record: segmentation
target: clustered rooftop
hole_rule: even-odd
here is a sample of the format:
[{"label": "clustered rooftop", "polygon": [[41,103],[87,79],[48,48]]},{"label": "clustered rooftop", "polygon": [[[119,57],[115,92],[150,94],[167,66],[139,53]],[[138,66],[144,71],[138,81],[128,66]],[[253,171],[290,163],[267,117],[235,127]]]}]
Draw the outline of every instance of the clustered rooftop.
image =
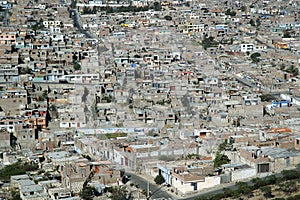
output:
[{"label": "clustered rooftop", "polygon": [[[166,182],[182,195],[231,181],[236,181],[293,167],[300,163],[299,126],[300,112],[299,85],[300,40],[299,1],[282,2],[278,1],[166,1],[82,1],[76,0],[44,1],[12,0],[1,2],[0,16],[1,20],[0,35],[0,148],[3,153],[2,165],[15,163],[17,158],[37,162],[43,173],[52,172],[61,177],[61,181],[39,182],[30,180],[30,175],[11,177],[11,183],[20,190],[22,199],[32,199],[38,196],[44,199],[57,195],[76,199],[87,178],[92,174],[91,181],[100,192],[107,186],[120,184],[124,175],[121,168],[127,168],[143,174],[153,175],[162,174]],[[220,144],[225,145],[224,151],[232,163],[214,167],[213,162]]]}]

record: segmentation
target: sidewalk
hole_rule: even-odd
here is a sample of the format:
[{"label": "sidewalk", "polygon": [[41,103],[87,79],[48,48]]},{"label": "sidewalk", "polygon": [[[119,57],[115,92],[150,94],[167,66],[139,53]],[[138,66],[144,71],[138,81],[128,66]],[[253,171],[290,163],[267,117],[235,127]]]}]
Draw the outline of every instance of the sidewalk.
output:
[{"label": "sidewalk", "polygon": [[[181,198],[184,196],[178,195],[180,194],[176,195],[175,190],[174,188],[165,186],[163,186],[159,189],[162,191],[169,194],[172,198],[174,200],[176,200]],[[150,176],[152,175],[144,174],[138,174],[136,175],[140,176],[151,183],[155,185],[157,184],[155,183],[154,180],[155,177]],[[173,191],[173,192],[170,191],[174,190]]]},{"label": "sidewalk", "polygon": [[[228,183],[217,185],[213,187],[204,189],[203,190],[190,193],[186,194],[182,194],[178,193],[176,195],[176,191],[174,188],[165,186],[162,187],[161,190],[167,193],[175,200],[180,200],[191,199],[196,198],[200,196],[216,192],[217,193],[221,191],[225,188],[232,187],[236,184],[235,182],[231,182],[229,183]],[[143,178],[153,184],[157,184],[154,181],[154,177],[151,176],[146,174],[136,174],[139,176]]]}]

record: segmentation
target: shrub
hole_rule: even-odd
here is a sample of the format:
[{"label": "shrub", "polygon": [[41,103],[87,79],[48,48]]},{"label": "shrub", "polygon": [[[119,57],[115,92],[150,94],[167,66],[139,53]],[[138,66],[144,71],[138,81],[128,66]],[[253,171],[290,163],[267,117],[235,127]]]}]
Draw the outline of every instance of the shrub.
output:
[{"label": "shrub", "polygon": [[169,21],[173,20],[172,19],[172,17],[168,15],[163,18]]},{"label": "shrub", "polygon": [[4,168],[0,170],[0,179],[3,181],[9,181],[11,176],[17,175],[26,174],[26,172],[30,171],[34,171],[38,169],[38,164],[34,163],[24,162],[26,163],[21,163],[21,161],[19,161],[15,163],[10,165],[5,166]]},{"label": "shrub", "polygon": [[261,54],[256,52],[252,54],[251,55],[250,57],[253,63],[257,63],[261,60],[260,59]]},{"label": "shrub", "polygon": [[160,185],[165,182],[165,180],[163,176],[161,175],[157,175],[154,179],[155,183],[158,185]]},{"label": "shrub", "polygon": [[222,154],[218,151],[214,160],[214,167],[217,168],[224,164],[226,164],[230,162],[230,160],[226,155]]}]

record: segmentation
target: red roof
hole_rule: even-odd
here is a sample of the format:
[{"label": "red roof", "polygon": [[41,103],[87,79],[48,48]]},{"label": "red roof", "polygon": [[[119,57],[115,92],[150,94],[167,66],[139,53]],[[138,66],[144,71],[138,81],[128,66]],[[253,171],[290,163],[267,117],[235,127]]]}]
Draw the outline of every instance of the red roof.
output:
[{"label": "red roof", "polygon": [[274,128],[268,131],[268,133],[281,133],[288,132],[292,132],[291,129],[286,127],[287,128]]}]

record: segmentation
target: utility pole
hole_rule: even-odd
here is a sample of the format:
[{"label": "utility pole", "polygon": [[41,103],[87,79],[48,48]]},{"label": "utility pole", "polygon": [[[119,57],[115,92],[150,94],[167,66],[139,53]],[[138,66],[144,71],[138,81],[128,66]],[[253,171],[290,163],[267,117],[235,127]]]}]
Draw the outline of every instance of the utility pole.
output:
[{"label": "utility pole", "polygon": [[[163,189],[161,188],[167,184],[163,183],[158,189],[153,192],[151,192],[150,190],[150,184],[148,180],[147,185],[147,194],[146,199],[149,200],[150,200],[151,197],[160,190]],[[150,191],[151,193],[150,195]]]},{"label": "utility pole", "polygon": [[147,200],[151,199],[150,198],[150,184],[148,180],[147,185]]}]

